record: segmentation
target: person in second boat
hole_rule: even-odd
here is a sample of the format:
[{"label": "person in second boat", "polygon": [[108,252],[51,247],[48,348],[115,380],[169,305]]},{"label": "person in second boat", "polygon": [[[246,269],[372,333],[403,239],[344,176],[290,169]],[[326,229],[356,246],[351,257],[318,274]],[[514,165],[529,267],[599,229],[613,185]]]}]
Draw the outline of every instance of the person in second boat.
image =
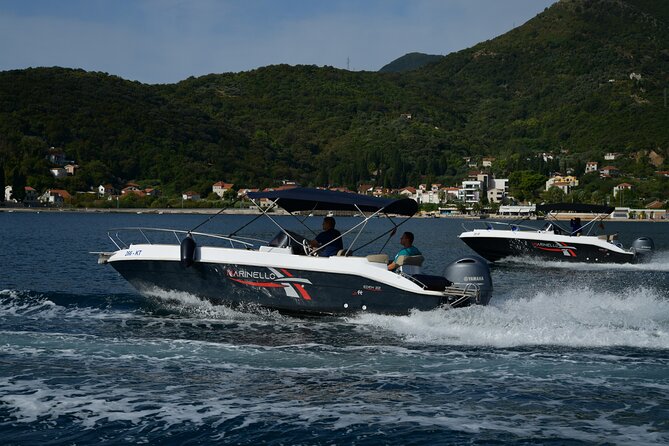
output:
[{"label": "person in second boat", "polygon": [[336,222],[334,218],[328,216],[323,219],[322,227],[323,231],[317,235],[315,239],[310,241],[310,246],[313,248],[317,248],[325,246],[317,251],[319,256],[327,257],[336,255],[343,247],[343,243],[341,233],[335,229]]},{"label": "person in second boat", "polygon": [[414,234],[411,232],[404,232],[400,239],[400,243],[403,247],[396,255],[393,260],[388,266],[388,270],[393,271],[399,266],[396,262],[400,256],[414,256],[421,255],[421,252],[413,245],[414,239]]}]

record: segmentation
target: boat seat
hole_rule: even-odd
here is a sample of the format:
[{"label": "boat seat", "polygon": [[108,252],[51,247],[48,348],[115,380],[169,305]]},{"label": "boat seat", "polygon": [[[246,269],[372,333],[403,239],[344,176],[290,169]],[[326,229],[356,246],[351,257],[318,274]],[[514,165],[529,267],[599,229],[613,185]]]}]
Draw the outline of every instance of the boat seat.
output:
[{"label": "boat seat", "polygon": [[388,263],[388,255],[386,254],[374,254],[370,255],[366,256],[367,261],[368,261],[372,263],[381,263],[385,265],[389,264]]},{"label": "boat seat", "polygon": [[618,234],[616,233],[614,234],[606,234],[598,235],[597,238],[603,240],[613,243],[614,240],[618,240],[617,239]]},{"label": "boat seat", "polygon": [[399,256],[395,262],[400,268],[398,270],[406,274],[414,275],[416,274],[420,274],[421,268],[425,258],[421,255],[417,255],[413,256]]}]

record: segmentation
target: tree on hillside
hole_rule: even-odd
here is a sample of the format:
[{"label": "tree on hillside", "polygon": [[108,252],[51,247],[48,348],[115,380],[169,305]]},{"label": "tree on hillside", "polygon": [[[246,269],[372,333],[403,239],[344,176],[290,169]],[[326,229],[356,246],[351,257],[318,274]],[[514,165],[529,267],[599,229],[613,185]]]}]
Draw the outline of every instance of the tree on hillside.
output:
[{"label": "tree on hillside", "polygon": [[552,186],[546,191],[541,194],[541,199],[548,203],[561,203],[565,201],[566,195],[563,190],[555,186]]},{"label": "tree on hillside", "polygon": [[527,170],[513,172],[509,175],[510,191],[512,195],[518,200],[523,201],[529,201],[538,198],[541,190],[547,179],[546,176]]},{"label": "tree on hillside", "polygon": [[24,199],[25,195],[26,178],[19,170],[18,168],[14,168],[12,175],[12,198],[20,202]]}]

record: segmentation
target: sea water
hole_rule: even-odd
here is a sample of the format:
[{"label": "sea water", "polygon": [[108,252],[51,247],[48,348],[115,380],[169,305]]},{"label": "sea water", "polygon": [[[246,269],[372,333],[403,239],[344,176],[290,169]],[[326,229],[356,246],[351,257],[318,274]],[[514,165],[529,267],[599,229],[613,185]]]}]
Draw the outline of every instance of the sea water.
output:
[{"label": "sea water", "polygon": [[[192,228],[205,219],[200,215],[177,215],[0,212],[0,443],[5,444],[378,444],[669,444],[669,226],[665,223],[609,223],[607,227],[627,245],[638,235],[653,237],[658,251],[650,263],[634,265],[593,265],[511,259],[491,268],[495,289],[490,306],[414,313],[403,317],[365,314],[347,318],[295,318],[268,311],[240,311],[210,304],[185,293],[162,291],[140,296],[109,265],[99,265],[89,252],[115,249],[105,234],[108,228],[127,226]],[[426,257],[425,272],[439,275],[447,263],[472,252],[457,237],[465,221],[452,219],[413,219],[403,227],[416,233],[416,245]],[[200,230],[227,234],[243,224],[249,217],[223,215],[213,220]],[[268,240],[278,231],[271,223],[258,221],[246,232]],[[367,248],[393,254],[399,247],[399,232],[384,247],[385,237]],[[361,238],[370,240],[389,223],[386,219],[373,219]],[[317,232],[321,219],[313,216],[304,222]],[[288,218],[280,217],[281,223],[308,235]],[[354,219],[338,217],[338,227],[350,226]]]}]

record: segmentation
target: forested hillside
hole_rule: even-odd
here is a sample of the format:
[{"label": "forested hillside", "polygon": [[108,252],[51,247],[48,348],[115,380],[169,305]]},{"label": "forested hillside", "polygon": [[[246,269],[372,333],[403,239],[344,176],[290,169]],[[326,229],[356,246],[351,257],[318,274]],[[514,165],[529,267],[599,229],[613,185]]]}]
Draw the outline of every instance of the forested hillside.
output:
[{"label": "forested hillside", "polygon": [[430,55],[422,53],[414,52],[413,53],[409,53],[387,64],[380,69],[379,72],[386,73],[400,73],[414,70],[422,67],[428,64],[440,61],[444,57],[437,55]]},{"label": "forested hillside", "polygon": [[[213,182],[223,180],[242,186],[268,186],[286,178],[308,185],[354,186],[362,182],[394,187],[432,181],[450,184],[465,177],[468,167],[462,157],[494,156],[493,172],[504,177],[520,170],[547,174],[549,170],[572,168],[581,173],[586,161],[601,161],[605,152],[626,153],[627,174],[636,178],[653,177],[655,170],[669,170],[669,110],[666,103],[666,90],[669,86],[669,3],[650,0],[562,0],[525,24],[500,37],[444,57],[415,70],[398,73],[351,72],[327,67],[278,65],[240,73],[214,74],[167,85],[148,85],[127,81],[112,75],[59,68],[43,68],[0,72],[0,165],[8,184],[17,179],[39,190],[55,185],[78,191],[109,182],[118,186],[132,179],[161,187],[167,194],[192,189],[205,195]],[[53,146],[63,149],[67,158],[75,161],[81,168],[76,176],[56,181],[49,172],[48,149]],[[649,194],[667,199],[667,188],[659,182]],[[536,155],[543,152],[553,152],[560,160],[548,164]]]}]

